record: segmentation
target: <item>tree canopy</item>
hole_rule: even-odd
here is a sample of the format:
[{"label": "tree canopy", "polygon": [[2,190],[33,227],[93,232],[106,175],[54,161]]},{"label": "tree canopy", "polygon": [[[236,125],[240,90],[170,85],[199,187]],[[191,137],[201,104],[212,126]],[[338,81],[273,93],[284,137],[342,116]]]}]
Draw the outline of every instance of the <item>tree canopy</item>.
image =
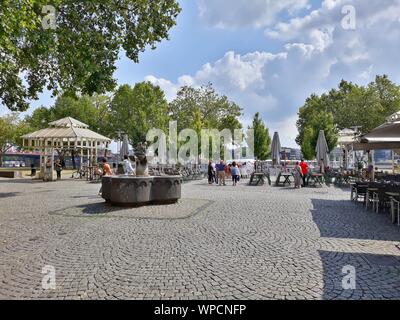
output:
[{"label": "tree canopy", "polygon": [[254,116],[252,125],[251,129],[255,130],[254,131],[254,154],[258,160],[266,160],[270,154],[271,138],[269,134],[269,130],[261,118],[259,113],[257,112]]},{"label": "tree canopy", "polygon": [[43,106],[38,108],[33,111],[32,115],[25,117],[26,121],[32,130],[36,130],[46,128],[48,127],[48,123],[65,117],[71,117],[76,119],[89,125],[90,129],[105,135],[109,134],[112,131],[109,120],[109,111],[110,97],[103,95],[95,95],[91,97],[87,96],[75,96],[63,95],[57,98],[54,105],[48,108]]},{"label": "tree canopy", "polygon": [[[198,144],[199,152],[201,152],[201,131],[204,129],[216,129],[220,131],[228,128],[233,135],[235,129],[242,129],[242,125],[239,118],[242,114],[242,108],[234,102],[229,100],[228,96],[218,94],[210,82],[207,85],[196,88],[188,86],[184,86],[178,91],[176,99],[171,102],[169,106],[169,112],[171,120],[177,121],[178,125],[178,132],[188,128],[193,129],[199,138]],[[220,143],[220,154],[224,155],[224,147],[229,141],[220,141],[213,140],[210,136],[210,155],[212,152],[212,144]]]},{"label": "tree canopy", "polygon": [[19,119],[18,115],[15,113],[12,114],[6,115],[0,118],[0,166],[1,168],[3,154],[7,152],[11,148],[15,146],[20,145],[22,141],[21,136],[29,132],[29,127],[25,121]]},{"label": "tree canopy", "polygon": [[[33,111],[32,115],[26,117],[26,121],[29,125],[32,131],[47,127],[49,122],[70,116],[89,125],[90,129],[114,139],[120,138],[118,132],[127,134],[131,145],[135,147],[146,140],[146,136],[150,129],[161,129],[168,135],[170,121],[177,121],[179,132],[187,128],[194,129],[200,138],[202,129],[217,129],[221,131],[228,128],[233,133],[235,129],[242,129],[240,118],[242,109],[236,104],[223,95],[218,94],[210,84],[199,88],[187,87],[182,87],[179,91],[176,99],[170,103],[166,100],[165,94],[161,88],[149,82],[136,83],[133,87],[126,84],[119,87],[111,97],[105,95],[81,96],[62,94],[50,108],[40,107]],[[201,142],[199,138],[199,150]]]},{"label": "tree canopy", "polygon": [[324,130],[330,150],[336,147],[337,139],[337,134],[339,130],[359,126],[361,133],[365,134],[385,122],[387,117],[400,110],[400,86],[396,85],[385,75],[376,77],[375,81],[366,86],[361,86],[342,80],[337,88],[330,91],[319,96],[314,94],[307,98],[305,104],[299,109],[299,118],[297,122],[297,126],[299,133],[295,141],[301,146],[303,154],[306,158],[311,159],[315,156],[315,147],[319,132],[319,130]]},{"label": "tree canopy", "polygon": [[148,131],[153,128],[160,129],[167,131],[169,121],[168,110],[168,103],[163,92],[159,87],[147,82],[137,83],[133,88],[128,85],[123,85],[117,90],[112,99],[110,106],[110,114],[109,118],[110,124],[110,131],[109,136],[115,138],[116,131],[122,131],[128,135],[131,144],[135,146],[139,143],[144,142]]},{"label": "tree canopy", "polygon": [[50,90],[55,97],[61,92],[74,92],[84,95],[109,92],[117,86],[113,74],[116,69],[115,63],[121,50],[125,51],[127,57],[135,62],[139,61],[139,53],[149,47],[154,49],[157,43],[168,38],[168,32],[175,24],[180,8],[176,0],[154,0],[150,1],[134,0],[96,0],[90,1],[54,0],[49,3],[55,8],[54,27],[50,26],[46,20],[51,18],[46,10],[49,0],[3,0],[0,9],[0,101],[12,111],[24,111],[28,109],[30,100],[35,100],[44,89]]},{"label": "tree canopy", "polygon": [[178,121],[178,131],[182,130],[186,128],[193,128],[199,135],[201,129],[219,129],[217,130],[229,129],[232,131],[243,128],[238,118],[242,115],[242,108],[230,100],[227,96],[217,94],[211,83],[199,88],[195,88],[187,86],[182,87],[178,92],[176,99],[169,104],[170,113],[171,119]]}]

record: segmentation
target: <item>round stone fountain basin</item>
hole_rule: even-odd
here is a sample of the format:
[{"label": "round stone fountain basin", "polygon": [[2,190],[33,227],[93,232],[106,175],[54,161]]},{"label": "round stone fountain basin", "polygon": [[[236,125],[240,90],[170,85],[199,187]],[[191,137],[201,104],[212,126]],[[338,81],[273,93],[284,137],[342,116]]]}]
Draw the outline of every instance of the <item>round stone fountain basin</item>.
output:
[{"label": "round stone fountain basin", "polygon": [[117,206],[139,206],[149,204],[154,204],[173,203],[178,201],[181,197],[181,191],[182,177],[180,176],[139,177],[125,176],[107,176],[102,178],[102,197],[108,202]]}]

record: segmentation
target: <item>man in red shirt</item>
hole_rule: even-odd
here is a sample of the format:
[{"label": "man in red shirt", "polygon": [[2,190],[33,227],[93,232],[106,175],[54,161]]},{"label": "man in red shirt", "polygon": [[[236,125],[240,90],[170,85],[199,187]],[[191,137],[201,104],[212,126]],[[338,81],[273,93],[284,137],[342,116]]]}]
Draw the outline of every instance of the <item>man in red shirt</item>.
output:
[{"label": "man in red shirt", "polygon": [[306,186],[306,177],[308,173],[309,168],[307,163],[302,158],[300,165],[302,171],[303,179],[303,186]]}]

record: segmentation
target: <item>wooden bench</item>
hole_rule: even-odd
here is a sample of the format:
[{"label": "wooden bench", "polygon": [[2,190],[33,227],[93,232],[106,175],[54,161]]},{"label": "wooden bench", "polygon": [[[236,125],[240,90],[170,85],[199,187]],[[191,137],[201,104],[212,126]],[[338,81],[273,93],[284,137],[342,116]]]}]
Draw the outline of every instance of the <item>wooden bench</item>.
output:
[{"label": "wooden bench", "polygon": [[22,176],[21,173],[22,172],[14,171],[0,171],[0,177],[5,178],[9,178],[13,179],[14,178],[18,178]]}]

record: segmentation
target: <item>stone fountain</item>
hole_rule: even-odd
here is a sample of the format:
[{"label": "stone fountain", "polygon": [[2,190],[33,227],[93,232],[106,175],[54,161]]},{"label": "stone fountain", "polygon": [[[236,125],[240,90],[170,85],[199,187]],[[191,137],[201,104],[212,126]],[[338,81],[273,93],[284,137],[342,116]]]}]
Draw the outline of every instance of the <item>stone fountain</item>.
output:
[{"label": "stone fountain", "polygon": [[146,154],[147,144],[139,144],[135,152],[136,176],[106,176],[102,178],[102,196],[106,201],[116,206],[129,206],[131,207],[152,204],[165,204],[176,203],[181,197],[181,192],[182,176],[178,175],[174,176],[170,175],[156,176],[149,176],[148,161]]}]

